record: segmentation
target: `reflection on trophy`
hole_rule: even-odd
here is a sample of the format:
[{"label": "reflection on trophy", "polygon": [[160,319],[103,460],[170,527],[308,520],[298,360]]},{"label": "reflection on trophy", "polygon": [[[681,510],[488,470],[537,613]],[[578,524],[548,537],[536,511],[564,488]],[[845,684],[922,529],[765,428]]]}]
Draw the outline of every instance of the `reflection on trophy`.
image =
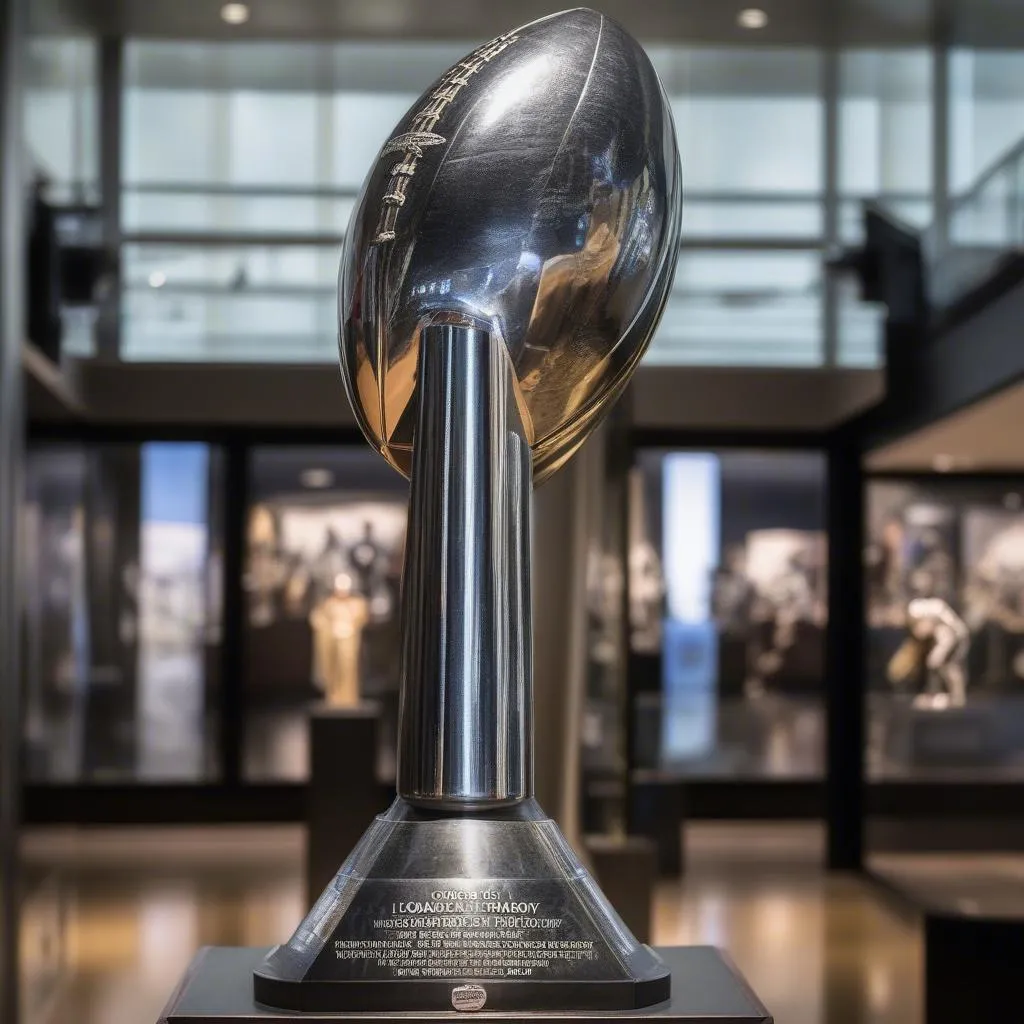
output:
[{"label": "reflection on trophy", "polygon": [[254,975],[256,999],[275,1006],[319,1011],[627,1009],[663,1001],[669,994],[669,969],[630,933],[533,796],[530,528],[532,486],[552,474],[581,446],[625,386],[657,325],[672,280],[679,242],[680,173],[669,104],[646,54],[621,27],[592,11],[579,9],[543,19],[484,44],[444,74],[411,109],[381,150],[347,230],[341,278],[342,368],[346,389],[366,437],[388,462],[412,480],[401,602],[401,698],[396,802],[376,819],[292,938],[272,951]]},{"label": "reflection on trophy", "polygon": [[313,632],[314,657],[313,662],[314,681],[325,693],[328,704],[334,707],[353,707],[360,702],[359,672],[362,631],[369,617],[367,600],[354,592],[352,578],[346,574],[340,574],[336,577],[333,591],[317,604],[310,616],[310,622]]},{"label": "reflection on trophy", "polygon": [[945,601],[937,598],[916,598],[907,605],[907,621],[910,635],[890,661],[888,671],[889,679],[896,684],[906,683],[924,674],[924,688],[914,699],[915,706],[935,710],[964,706],[966,702],[966,663],[970,641],[970,633],[965,623]]}]

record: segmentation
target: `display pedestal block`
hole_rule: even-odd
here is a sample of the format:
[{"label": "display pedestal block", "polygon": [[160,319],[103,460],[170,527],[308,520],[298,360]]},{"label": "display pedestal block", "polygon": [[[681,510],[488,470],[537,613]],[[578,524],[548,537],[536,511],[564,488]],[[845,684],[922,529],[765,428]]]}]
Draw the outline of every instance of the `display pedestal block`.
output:
[{"label": "display pedestal block", "polygon": [[584,844],[597,883],[633,935],[642,942],[650,941],[654,886],[657,876],[657,849],[653,841],[646,837],[636,836],[617,838],[602,836],[584,836]]},{"label": "display pedestal block", "polygon": [[963,913],[930,911],[925,914],[925,1024],[964,1024],[975,1021],[1004,1024],[1021,1019],[1020,972],[1024,957],[1024,920]]},{"label": "display pedestal block", "polygon": [[656,849],[658,875],[668,878],[679,878],[684,870],[684,850],[682,838],[685,813],[685,789],[679,779],[653,770],[636,770],[631,781],[633,806],[631,830],[652,840]]},{"label": "display pedestal block", "polygon": [[[560,1013],[525,1011],[504,1014],[482,1011],[488,1020],[523,1022],[525,1017],[533,1024],[565,1024],[566,1020],[608,1021],[621,1019],[708,1024],[772,1024],[772,1017],[723,954],[712,947],[675,947],[656,950],[671,971],[671,998],[663,1003],[637,1010]],[[200,950],[159,1020],[159,1024],[262,1024],[300,1020],[305,1024],[327,1024],[339,1021],[378,1022],[388,1016],[399,1016],[406,1021],[432,1021],[465,1017],[459,1012],[404,1012],[398,1015],[375,1013],[298,1013],[266,1007],[254,1002],[252,976],[269,952],[266,948],[208,947]]]},{"label": "display pedestal block", "polygon": [[368,822],[385,808],[388,803],[376,774],[380,709],[376,703],[366,702],[352,708],[333,708],[318,704],[310,712],[310,777],[307,808],[307,850],[306,873],[308,904],[315,902],[361,837]]},{"label": "display pedestal block", "polygon": [[992,705],[968,706],[938,710],[905,705],[893,709],[887,728],[886,754],[894,762],[917,766],[982,765],[999,759],[1001,752],[995,738],[998,733],[998,719]]}]

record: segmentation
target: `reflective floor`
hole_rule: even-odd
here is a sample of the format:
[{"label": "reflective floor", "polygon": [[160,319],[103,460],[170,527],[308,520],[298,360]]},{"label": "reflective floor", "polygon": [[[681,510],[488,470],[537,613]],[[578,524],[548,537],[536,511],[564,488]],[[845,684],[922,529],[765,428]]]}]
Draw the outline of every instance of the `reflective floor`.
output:
[{"label": "reflective floor", "polygon": [[1024,856],[1020,853],[890,853],[873,855],[868,860],[868,866],[877,874],[920,905],[963,914],[1019,918],[1024,916]]},{"label": "reflective floor", "polygon": [[[203,829],[39,831],[25,840],[29,888],[22,940],[28,1024],[152,1024],[195,949],[202,944],[269,944],[286,938],[303,913],[302,832],[297,827],[218,828]],[[818,826],[726,824],[691,826],[687,836],[688,871],[684,881],[661,883],[657,892],[654,941],[659,944],[712,943],[726,948],[780,1024],[920,1024],[921,947],[917,926],[898,917],[864,884],[853,878],[828,877],[820,870],[822,835]]]}]

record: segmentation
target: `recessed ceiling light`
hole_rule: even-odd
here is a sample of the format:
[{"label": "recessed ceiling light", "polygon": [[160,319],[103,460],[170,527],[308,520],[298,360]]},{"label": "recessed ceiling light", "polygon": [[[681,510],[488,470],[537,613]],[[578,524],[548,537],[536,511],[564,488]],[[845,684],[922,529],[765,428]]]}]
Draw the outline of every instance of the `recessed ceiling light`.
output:
[{"label": "recessed ceiling light", "polygon": [[153,288],[161,288],[166,284],[167,278],[165,273],[160,270],[153,270],[148,277],[148,283]]},{"label": "recessed ceiling light", "polygon": [[954,468],[956,461],[952,455],[947,453],[940,453],[935,456],[932,461],[933,470],[942,473],[950,472]]},{"label": "recessed ceiling light", "polygon": [[225,22],[232,25],[240,25],[248,21],[250,14],[249,7],[243,3],[227,3],[222,6],[220,13],[221,19]]},{"label": "recessed ceiling light", "polygon": [[303,471],[300,475],[300,482],[304,487],[312,489],[322,489],[330,487],[334,482],[334,473],[328,469],[324,468],[310,468]]},{"label": "recessed ceiling light", "polygon": [[759,8],[746,8],[739,11],[737,18],[737,23],[741,28],[755,30],[764,28],[768,22],[768,16],[766,12]]}]

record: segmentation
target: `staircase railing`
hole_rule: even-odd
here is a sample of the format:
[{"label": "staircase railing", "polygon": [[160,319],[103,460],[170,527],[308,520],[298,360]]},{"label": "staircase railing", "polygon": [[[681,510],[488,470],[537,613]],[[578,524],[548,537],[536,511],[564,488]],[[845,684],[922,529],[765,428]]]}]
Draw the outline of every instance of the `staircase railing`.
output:
[{"label": "staircase railing", "polygon": [[928,271],[930,304],[939,313],[949,309],[1024,254],[1024,138],[1019,142],[978,178],[968,191],[952,200],[945,225],[936,224],[924,233],[922,240]]}]

